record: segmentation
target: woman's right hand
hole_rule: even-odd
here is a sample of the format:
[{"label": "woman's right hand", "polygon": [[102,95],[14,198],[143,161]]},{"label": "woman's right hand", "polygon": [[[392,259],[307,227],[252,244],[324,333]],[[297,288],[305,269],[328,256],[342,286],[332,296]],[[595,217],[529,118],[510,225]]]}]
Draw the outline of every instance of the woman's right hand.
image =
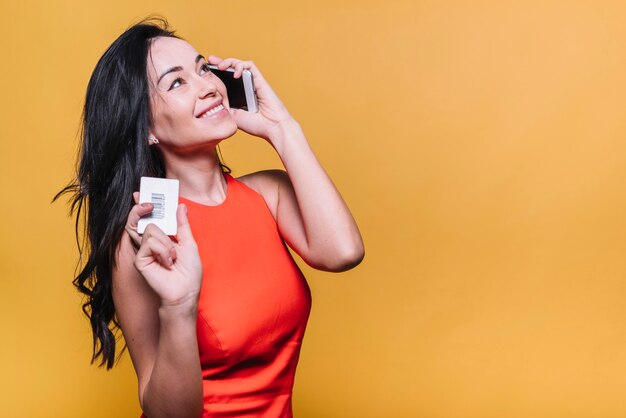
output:
[{"label": "woman's right hand", "polygon": [[138,203],[139,199],[139,192],[134,192],[133,197],[135,204],[132,208],[127,218],[127,222],[125,226],[125,229],[128,234],[135,249],[136,252],[141,244],[142,237],[138,232],[138,223],[139,219],[150,214],[154,208],[152,204],[148,202],[140,204]]},{"label": "woman's right hand", "polygon": [[[140,237],[140,244],[136,255],[134,264],[149,285],[160,297],[162,307],[174,307],[185,306],[196,309],[199,292],[201,287],[202,267],[196,243],[193,237],[187,217],[187,207],[182,204],[177,207],[177,219],[178,229],[176,238],[172,239],[154,224],[149,224],[144,232]],[[131,222],[132,210],[127,225]]]}]

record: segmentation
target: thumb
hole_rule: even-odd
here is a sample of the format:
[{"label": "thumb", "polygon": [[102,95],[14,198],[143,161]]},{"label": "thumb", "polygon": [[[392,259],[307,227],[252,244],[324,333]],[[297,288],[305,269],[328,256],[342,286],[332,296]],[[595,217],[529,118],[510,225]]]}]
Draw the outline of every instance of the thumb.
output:
[{"label": "thumb", "polygon": [[239,109],[230,109],[231,115],[237,126],[241,130],[251,135],[256,136],[260,136],[261,132],[259,130],[260,126],[257,119],[257,114],[252,114],[247,111]]},{"label": "thumb", "polygon": [[232,107],[228,109],[229,113],[230,113],[232,118],[236,121],[237,121],[237,119],[240,115],[241,110],[240,109],[232,108]]},{"label": "thumb", "polygon": [[176,237],[178,242],[181,243],[194,242],[194,241],[187,215],[187,206],[184,204],[179,204],[177,210],[176,217],[177,215],[177,233]]},{"label": "thumb", "polygon": [[247,117],[249,117],[249,112],[242,110],[243,109],[230,108],[229,111],[233,119],[238,126],[245,125]]}]

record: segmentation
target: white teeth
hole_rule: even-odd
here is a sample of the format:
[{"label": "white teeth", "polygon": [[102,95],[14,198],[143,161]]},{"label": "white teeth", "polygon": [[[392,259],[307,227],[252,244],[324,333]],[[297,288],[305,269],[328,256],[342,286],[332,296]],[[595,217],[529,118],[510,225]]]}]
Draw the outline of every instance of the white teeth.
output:
[{"label": "white teeth", "polygon": [[209,116],[218,112],[225,108],[224,107],[222,104],[219,105],[207,111],[200,116],[202,118]]}]

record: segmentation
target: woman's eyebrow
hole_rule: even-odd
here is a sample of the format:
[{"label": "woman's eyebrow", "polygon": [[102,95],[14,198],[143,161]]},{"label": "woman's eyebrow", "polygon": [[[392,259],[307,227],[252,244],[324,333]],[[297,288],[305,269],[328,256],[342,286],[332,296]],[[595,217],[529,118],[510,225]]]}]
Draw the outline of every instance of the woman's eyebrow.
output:
[{"label": "woman's eyebrow", "polygon": [[[160,75],[157,81],[157,84],[160,83],[161,79],[168,74],[172,72],[182,71],[180,70],[184,69],[180,66],[176,66],[171,68],[170,68]],[[206,60],[203,55],[199,54],[195,59],[195,63],[197,63],[202,60]]]},{"label": "woman's eyebrow", "polygon": [[162,74],[159,77],[157,81],[157,84],[160,83],[161,79],[168,74],[172,72],[182,71],[180,70],[184,69],[180,66],[175,66],[177,67],[173,67],[167,70]]}]

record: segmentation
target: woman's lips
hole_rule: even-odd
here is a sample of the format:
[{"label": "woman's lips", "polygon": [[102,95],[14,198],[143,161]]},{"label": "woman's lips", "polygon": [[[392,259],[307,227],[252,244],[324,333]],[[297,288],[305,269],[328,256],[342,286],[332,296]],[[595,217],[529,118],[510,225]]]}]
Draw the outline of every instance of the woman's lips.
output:
[{"label": "woman's lips", "polygon": [[213,115],[221,111],[221,110],[225,109],[224,105],[220,102],[220,103],[206,110],[197,116],[197,118],[205,118]]}]

